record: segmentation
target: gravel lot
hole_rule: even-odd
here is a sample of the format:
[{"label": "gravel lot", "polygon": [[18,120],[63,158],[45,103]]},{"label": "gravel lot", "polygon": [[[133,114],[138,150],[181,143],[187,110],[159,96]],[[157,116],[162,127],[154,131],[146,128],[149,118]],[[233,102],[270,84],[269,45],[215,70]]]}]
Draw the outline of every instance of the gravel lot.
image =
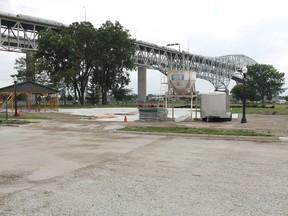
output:
[{"label": "gravel lot", "polygon": [[17,127],[0,127],[0,215],[38,215],[157,215],[228,215],[260,215],[288,215],[288,116],[267,116],[247,115],[248,124],[240,124],[240,119],[235,119],[231,122],[208,123],[204,122],[188,122],[182,123],[166,122],[165,125],[187,125],[193,127],[236,128],[270,132],[278,137],[271,139],[247,139],[218,137],[119,133],[114,130],[129,125],[157,125],[161,123],[110,121],[98,121],[93,117],[66,114],[62,113],[37,113],[51,118],[51,120],[42,120],[30,125]]}]

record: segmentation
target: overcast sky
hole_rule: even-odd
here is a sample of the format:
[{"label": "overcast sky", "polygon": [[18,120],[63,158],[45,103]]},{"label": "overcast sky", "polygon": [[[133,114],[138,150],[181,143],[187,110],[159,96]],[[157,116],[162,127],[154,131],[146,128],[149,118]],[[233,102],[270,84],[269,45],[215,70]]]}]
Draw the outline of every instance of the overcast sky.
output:
[{"label": "overcast sky", "polygon": [[[66,24],[70,24],[76,21],[90,21],[96,29],[108,20],[113,22],[118,21],[124,28],[129,30],[133,38],[164,46],[170,43],[181,43],[181,49],[196,54],[213,57],[231,54],[245,54],[261,64],[272,64],[278,71],[286,73],[285,87],[288,88],[288,4],[287,0],[240,0],[179,0],[175,1],[169,0],[148,0],[144,1],[134,0],[13,0],[0,0],[0,11],[15,14],[23,14],[57,21]],[[24,55],[0,51],[0,88],[13,83],[10,75],[16,73],[14,66],[15,59]],[[153,70],[148,70],[147,93],[161,94],[161,73]],[[203,92],[213,91],[213,85],[205,81],[196,79],[196,90]],[[137,72],[131,72],[132,83],[128,86],[137,93]],[[230,88],[235,84],[232,80]],[[288,90],[283,95],[288,95]]]}]

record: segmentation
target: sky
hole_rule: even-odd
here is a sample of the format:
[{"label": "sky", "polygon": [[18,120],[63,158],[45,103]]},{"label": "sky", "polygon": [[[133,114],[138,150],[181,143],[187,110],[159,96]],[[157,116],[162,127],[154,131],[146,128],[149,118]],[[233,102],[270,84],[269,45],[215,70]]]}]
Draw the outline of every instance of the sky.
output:
[{"label": "sky", "polygon": [[[125,29],[129,30],[132,38],[156,44],[162,46],[173,43],[179,43],[182,50],[195,54],[213,57],[234,54],[243,54],[255,60],[260,64],[271,64],[280,72],[285,72],[285,83],[283,87],[288,88],[288,25],[287,0],[214,0],[179,0],[175,1],[169,0],[149,0],[143,1],[133,0],[39,0],[0,0],[0,12],[23,14],[46,19],[55,20],[64,24],[70,24],[74,22],[90,21],[96,29],[108,20],[113,22],[118,21]],[[24,54],[0,51],[0,88],[13,83],[10,75],[17,73],[14,67],[15,59],[20,58]],[[160,72],[155,70],[147,70],[147,94],[160,94],[162,89]],[[196,79],[196,90],[202,93],[212,92],[215,88],[207,80]],[[131,71],[131,82],[128,87],[137,94],[137,71]],[[232,80],[229,86],[230,91],[235,84]],[[288,90],[281,94],[287,96]]]}]

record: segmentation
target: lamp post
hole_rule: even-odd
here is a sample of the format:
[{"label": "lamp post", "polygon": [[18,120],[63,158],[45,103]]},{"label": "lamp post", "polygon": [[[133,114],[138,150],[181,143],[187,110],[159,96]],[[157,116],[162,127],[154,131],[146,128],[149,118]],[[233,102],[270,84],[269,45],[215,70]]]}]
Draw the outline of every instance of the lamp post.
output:
[{"label": "lamp post", "polygon": [[241,123],[247,123],[246,114],[246,75],[248,71],[247,67],[245,65],[242,70],[243,76],[243,112],[242,116]]},{"label": "lamp post", "polygon": [[17,82],[17,77],[15,76],[13,77],[14,85],[14,95],[15,103],[14,101],[15,105],[15,114],[13,115],[18,116],[17,109],[17,88],[16,90]]},{"label": "lamp post", "polygon": [[82,7],[84,8],[84,20],[86,23],[86,6]]}]

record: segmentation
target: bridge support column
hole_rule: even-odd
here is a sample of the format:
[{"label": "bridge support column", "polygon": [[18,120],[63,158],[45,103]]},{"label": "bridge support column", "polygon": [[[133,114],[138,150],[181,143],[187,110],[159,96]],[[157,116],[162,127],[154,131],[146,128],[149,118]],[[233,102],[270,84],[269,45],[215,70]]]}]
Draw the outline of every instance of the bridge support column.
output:
[{"label": "bridge support column", "polygon": [[144,102],[146,99],[146,75],[147,71],[146,67],[138,67],[138,101],[140,102]]}]

